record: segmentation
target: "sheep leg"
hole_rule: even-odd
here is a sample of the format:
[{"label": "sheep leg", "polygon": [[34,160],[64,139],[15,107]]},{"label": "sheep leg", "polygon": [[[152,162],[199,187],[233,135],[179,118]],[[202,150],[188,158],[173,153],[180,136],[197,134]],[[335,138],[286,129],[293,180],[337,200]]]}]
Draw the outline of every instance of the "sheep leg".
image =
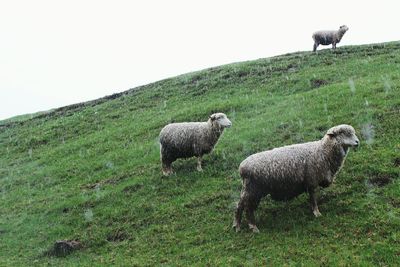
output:
[{"label": "sheep leg", "polygon": [[332,49],[334,49],[335,51],[336,47],[336,43],[332,43]]},{"label": "sheep leg", "polygon": [[318,43],[314,43],[313,50],[313,52],[316,52],[318,45]]},{"label": "sheep leg", "polygon": [[319,210],[318,208],[317,201],[317,194],[316,189],[311,189],[309,195],[310,193],[310,202],[313,213],[315,217],[318,217],[322,215]]},{"label": "sheep leg", "polygon": [[244,210],[247,205],[248,199],[248,194],[244,191],[246,190],[242,189],[241,196],[240,200],[239,200],[235,214],[235,217],[232,228],[236,228],[236,232],[238,232],[240,231],[240,227],[242,216]]},{"label": "sheep leg", "polygon": [[169,161],[168,163],[162,162],[162,172],[164,176],[168,176],[172,174],[173,172],[171,165],[171,164]]},{"label": "sheep leg", "polygon": [[260,198],[251,198],[250,200],[249,198],[248,204],[246,210],[246,216],[248,220],[248,225],[251,231],[252,229],[253,233],[259,233],[259,229],[257,227],[255,223],[255,217],[254,212],[258,206],[260,201]]},{"label": "sheep leg", "polygon": [[168,176],[172,174],[173,173],[172,166],[172,160],[168,159],[167,158],[165,155],[161,154],[162,171],[162,172],[164,176]]},{"label": "sheep leg", "polygon": [[202,158],[203,157],[199,156],[197,158],[197,171],[199,171],[199,172],[203,171],[202,166]]},{"label": "sheep leg", "polygon": [[173,173],[172,166],[171,168],[172,162],[176,159],[174,159],[169,156],[168,157],[168,152],[167,152],[162,144],[160,144],[160,158],[162,166],[162,172],[164,176],[168,176]]},{"label": "sheep leg", "polygon": [[248,210],[250,209],[246,210],[246,215],[248,219],[249,223],[248,224],[250,230],[254,233],[258,233],[260,232],[258,228],[255,223],[255,219],[254,210]]},{"label": "sheep leg", "polygon": [[243,212],[244,208],[244,202],[242,198],[239,201],[235,214],[235,218],[233,223],[232,228],[235,228],[237,233],[238,232],[240,231],[240,226]]}]

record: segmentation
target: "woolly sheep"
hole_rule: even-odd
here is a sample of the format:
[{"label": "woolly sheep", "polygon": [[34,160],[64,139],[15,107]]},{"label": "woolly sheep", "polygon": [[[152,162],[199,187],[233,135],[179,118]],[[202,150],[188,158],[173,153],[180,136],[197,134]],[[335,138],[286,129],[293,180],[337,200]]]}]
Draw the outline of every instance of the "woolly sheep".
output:
[{"label": "woolly sheep", "polygon": [[255,223],[254,212],[260,202],[261,198],[269,194],[272,199],[282,201],[289,200],[305,192],[309,193],[311,207],[314,215],[317,217],[321,215],[318,208],[316,194],[320,186],[327,187],[333,182],[343,163],[350,147],[355,147],[359,145],[359,141],[352,126],[343,124],[334,127],[328,130],[326,134],[321,140],[312,142],[281,147],[251,155],[240,164],[239,171],[242,178],[242,189],[240,198],[235,215],[233,226],[238,231],[240,230],[241,218],[245,209],[250,229],[254,232],[259,231]]},{"label": "woolly sheep", "polygon": [[224,113],[215,113],[210,116],[207,122],[192,122],[174,123],[166,125],[160,132],[160,152],[162,167],[162,171],[165,176],[169,175],[173,172],[171,165],[176,159],[181,158],[197,157],[197,170],[202,172],[202,156],[211,152],[225,128],[229,128],[232,124],[231,122]]},{"label": "woolly sheep", "polygon": [[343,36],[348,30],[349,28],[345,25],[341,25],[338,31],[318,31],[313,34],[312,37],[314,41],[313,51],[315,52],[320,44],[323,45],[328,45],[332,44],[332,48],[336,50],[336,44],[340,42]]}]

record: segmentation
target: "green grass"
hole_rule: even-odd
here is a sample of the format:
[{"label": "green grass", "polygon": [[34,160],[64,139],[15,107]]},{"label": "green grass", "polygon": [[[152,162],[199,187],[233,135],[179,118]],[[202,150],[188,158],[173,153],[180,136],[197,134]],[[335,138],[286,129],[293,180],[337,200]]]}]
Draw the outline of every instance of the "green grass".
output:
[{"label": "green grass", "polygon": [[[0,266],[38,265],[71,266],[115,265],[120,266],[176,266],[195,265],[199,266],[328,265],[399,266],[400,259],[400,42],[370,45],[341,47],[335,51],[323,50],[317,53],[303,52],[232,64],[183,75],[130,90],[117,96],[13,120],[0,122]],[[305,195],[284,204],[265,197],[256,213],[256,220],[261,233],[257,235],[246,230],[236,234],[231,228],[235,205],[238,200],[241,184],[237,169],[241,161],[252,153],[284,145],[320,139],[329,127],[342,123],[353,124],[361,141],[361,148],[350,153],[334,185],[321,191],[319,205],[323,217],[313,218]],[[226,130],[212,154],[205,157],[204,172],[195,172],[196,159],[178,160],[174,165],[177,174],[167,178],[161,176],[158,139],[159,130],[169,122],[206,120],[208,115],[216,111],[225,112],[233,123],[233,127]],[[82,242],[83,248],[63,258],[47,256],[46,252],[59,239],[76,239]]]}]

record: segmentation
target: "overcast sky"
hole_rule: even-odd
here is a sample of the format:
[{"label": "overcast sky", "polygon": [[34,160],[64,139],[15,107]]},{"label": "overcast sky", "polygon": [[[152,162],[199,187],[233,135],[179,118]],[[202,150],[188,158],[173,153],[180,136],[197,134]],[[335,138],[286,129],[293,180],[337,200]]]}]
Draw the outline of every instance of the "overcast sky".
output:
[{"label": "overcast sky", "polygon": [[313,42],[311,36],[313,31],[324,29],[337,29],[344,23],[350,28],[338,46],[362,44],[400,40],[400,0],[362,1],[285,1],[258,1],[210,0],[192,1],[188,0],[102,1],[71,1],[43,0],[27,1],[11,0],[0,2],[0,120],[17,115],[36,112],[93,99],[166,78],[218,65],[272,56],[285,53],[312,49]]}]

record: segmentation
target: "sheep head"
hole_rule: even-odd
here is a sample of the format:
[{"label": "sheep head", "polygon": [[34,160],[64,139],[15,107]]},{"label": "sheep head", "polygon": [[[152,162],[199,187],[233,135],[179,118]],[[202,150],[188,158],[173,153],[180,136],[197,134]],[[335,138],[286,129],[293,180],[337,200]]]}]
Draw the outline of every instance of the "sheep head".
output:
[{"label": "sheep head", "polygon": [[232,123],[231,122],[224,113],[215,113],[211,115],[210,115],[209,119],[210,119],[212,124],[215,125],[215,124],[219,126],[219,128],[227,128],[231,127]]},{"label": "sheep head", "polygon": [[342,25],[342,27],[341,25],[339,30],[344,33],[348,31],[349,29],[346,25]]},{"label": "sheep head", "polygon": [[349,147],[357,147],[359,144],[359,140],[355,133],[355,131],[353,127],[349,125],[343,124],[331,128],[327,131],[326,135],[331,139],[333,139],[345,149],[346,152]]}]

